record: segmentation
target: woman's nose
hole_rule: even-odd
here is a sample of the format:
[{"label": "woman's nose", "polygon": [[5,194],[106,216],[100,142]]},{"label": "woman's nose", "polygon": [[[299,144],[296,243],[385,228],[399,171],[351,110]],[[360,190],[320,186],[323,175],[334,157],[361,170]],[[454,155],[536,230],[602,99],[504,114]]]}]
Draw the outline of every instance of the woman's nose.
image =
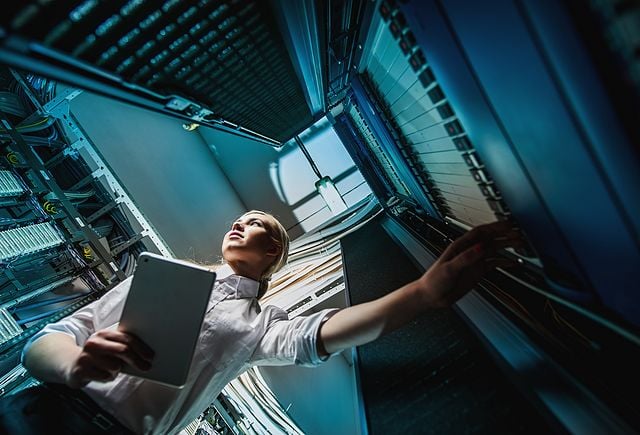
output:
[{"label": "woman's nose", "polygon": [[237,230],[242,231],[243,227],[242,223],[238,222],[234,222],[232,226],[232,230]]}]

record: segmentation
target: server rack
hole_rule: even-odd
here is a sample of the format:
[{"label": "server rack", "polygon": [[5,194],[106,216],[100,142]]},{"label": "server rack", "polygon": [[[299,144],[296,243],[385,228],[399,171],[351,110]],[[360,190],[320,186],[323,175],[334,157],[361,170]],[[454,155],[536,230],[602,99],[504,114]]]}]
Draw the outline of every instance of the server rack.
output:
[{"label": "server rack", "polygon": [[0,110],[2,127],[0,138],[3,154],[0,173],[1,199],[0,260],[2,264],[2,287],[0,291],[2,334],[0,349],[2,363],[0,383],[2,395],[30,386],[35,382],[20,364],[20,354],[25,342],[46,324],[60,319],[96,299],[104,292],[132,273],[137,254],[142,250],[153,250],[171,255],[160,238],[135,206],[68,110],[68,102],[82,91],[68,89],[54,98],[55,84],[45,79],[4,68],[0,74],[3,90]]}]

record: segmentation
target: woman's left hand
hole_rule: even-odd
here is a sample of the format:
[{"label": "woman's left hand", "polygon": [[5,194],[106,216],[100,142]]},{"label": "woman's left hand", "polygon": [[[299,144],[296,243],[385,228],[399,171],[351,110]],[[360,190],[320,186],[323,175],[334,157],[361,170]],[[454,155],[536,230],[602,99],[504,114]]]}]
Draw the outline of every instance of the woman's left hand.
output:
[{"label": "woman's left hand", "polygon": [[432,307],[442,307],[451,305],[470,290],[480,279],[484,273],[496,267],[512,265],[514,262],[503,257],[496,257],[496,253],[499,249],[507,247],[521,247],[524,243],[520,233],[507,222],[497,222],[476,227],[453,242],[438,259],[417,282],[426,305]]}]

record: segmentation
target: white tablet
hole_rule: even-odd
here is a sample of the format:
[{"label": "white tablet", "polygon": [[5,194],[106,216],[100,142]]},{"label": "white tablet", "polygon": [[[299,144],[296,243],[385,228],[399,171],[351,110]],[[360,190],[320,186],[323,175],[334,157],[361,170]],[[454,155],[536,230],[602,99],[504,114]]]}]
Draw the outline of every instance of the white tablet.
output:
[{"label": "white tablet", "polygon": [[186,380],[212,289],[215,282],[216,274],[206,268],[181,260],[176,260],[145,252],[140,255],[118,328],[135,335],[152,348],[155,353],[151,369],[147,371],[142,371],[128,365],[123,368],[122,372],[174,386],[183,386]]}]

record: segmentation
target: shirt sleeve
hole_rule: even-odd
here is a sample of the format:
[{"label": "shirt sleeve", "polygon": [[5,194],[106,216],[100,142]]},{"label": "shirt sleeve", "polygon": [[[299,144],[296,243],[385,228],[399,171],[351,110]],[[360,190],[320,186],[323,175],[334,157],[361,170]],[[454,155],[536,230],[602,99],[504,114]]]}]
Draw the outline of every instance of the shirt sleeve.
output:
[{"label": "shirt sleeve", "polygon": [[117,285],[105,294],[98,300],[91,303],[57,322],[49,324],[37,333],[27,342],[22,351],[21,360],[24,361],[25,354],[33,343],[38,339],[46,335],[54,332],[63,333],[68,335],[75,339],[77,345],[82,346],[91,335],[98,330],[107,328],[116,325],[121,316],[125,301],[131,285],[132,276]]},{"label": "shirt sleeve", "polygon": [[326,309],[308,316],[302,316],[290,319],[285,311],[272,305],[265,308],[269,319],[265,333],[259,342],[250,360],[251,365],[287,365],[292,364],[313,367],[327,360],[329,356],[323,358],[318,355],[317,342],[320,326],[325,318],[335,313],[338,309]]}]

